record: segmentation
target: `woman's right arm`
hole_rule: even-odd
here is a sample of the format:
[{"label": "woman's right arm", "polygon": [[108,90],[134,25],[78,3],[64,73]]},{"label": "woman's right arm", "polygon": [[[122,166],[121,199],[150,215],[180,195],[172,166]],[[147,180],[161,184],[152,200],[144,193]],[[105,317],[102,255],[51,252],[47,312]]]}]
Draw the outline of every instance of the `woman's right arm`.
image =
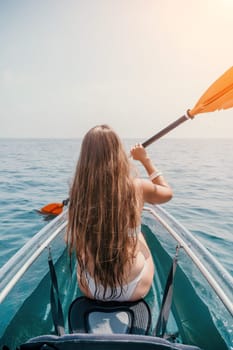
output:
[{"label": "woman's right arm", "polygon": [[148,156],[146,151],[144,147],[140,144],[136,144],[135,146],[131,148],[131,154],[134,160],[137,160],[141,162],[148,174],[149,180],[140,179],[140,184],[143,191],[143,200],[151,204],[160,204],[164,203],[168,201],[172,198],[173,193],[171,188],[160,171],[156,167]]}]

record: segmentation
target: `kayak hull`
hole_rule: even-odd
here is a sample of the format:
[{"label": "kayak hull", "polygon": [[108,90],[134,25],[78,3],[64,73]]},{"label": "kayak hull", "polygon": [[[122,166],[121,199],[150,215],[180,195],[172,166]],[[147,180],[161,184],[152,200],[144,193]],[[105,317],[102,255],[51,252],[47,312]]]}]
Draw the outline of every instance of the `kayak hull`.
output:
[{"label": "kayak hull", "polygon": [[[209,350],[228,349],[232,341],[230,332],[225,332],[224,328],[228,324],[228,330],[232,327],[228,311],[219,302],[218,297],[215,301],[214,293],[203,278],[196,280],[199,271],[193,263],[187,256],[184,250],[180,248],[173,290],[173,300],[165,336],[177,343],[195,346]],[[54,324],[51,313],[50,300],[50,293],[51,279],[48,270],[48,251],[47,247],[19,280],[0,306],[1,314],[7,315],[0,326],[0,345],[7,345],[10,349],[14,349],[32,338],[46,334],[55,336]],[[177,242],[167,234],[157,219],[151,219],[150,214],[144,213],[142,230],[152,253],[155,265],[155,274],[152,287],[145,299],[151,313],[151,330],[155,327],[158,318],[167,277],[177,248]],[[76,273],[76,268],[74,260],[70,261],[63,239],[66,227],[66,213],[55,219],[53,224],[49,224],[48,230],[45,234],[47,240],[56,229],[58,233],[50,244],[58,280],[60,298],[62,303],[63,312],[65,316],[65,332],[69,333],[68,315],[70,304],[78,297],[83,296],[77,286]],[[19,266],[21,260],[17,260],[15,265]],[[215,303],[217,311],[212,309]],[[216,314],[219,310],[219,304],[221,315]],[[179,226],[177,231],[183,231]],[[148,337],[153,336],[149,331]],[[174,227],[178,225],[175,221]],[[40,234],[40,245],[42,239]]]}]

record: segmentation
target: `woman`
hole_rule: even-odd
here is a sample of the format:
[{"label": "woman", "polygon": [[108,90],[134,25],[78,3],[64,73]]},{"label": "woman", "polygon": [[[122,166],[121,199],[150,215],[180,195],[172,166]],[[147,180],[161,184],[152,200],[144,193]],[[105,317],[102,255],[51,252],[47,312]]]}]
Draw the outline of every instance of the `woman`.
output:
[{"label": "woman", "polygon": [[104,300],[134,301],[144,297],[148,292],[152,283],[154,271],[154,267],[150,251],[140,229],[141,225],[140,218],[144,202],[155,204],[163,203],[171,199],[172,191],[162,175],[155,167],[142,146],[138,144],[131,149],[131,156],[143,164],[149,176],[149,180],[134,178],[131,174],[130,162],[116,133],[108,125],[102,125],[92,128],[84,137],[70,194],[70,200],[68,222],[67,239],[70,250],[76,252],[78,263],[77,277],[81,291],[88,297]]}]

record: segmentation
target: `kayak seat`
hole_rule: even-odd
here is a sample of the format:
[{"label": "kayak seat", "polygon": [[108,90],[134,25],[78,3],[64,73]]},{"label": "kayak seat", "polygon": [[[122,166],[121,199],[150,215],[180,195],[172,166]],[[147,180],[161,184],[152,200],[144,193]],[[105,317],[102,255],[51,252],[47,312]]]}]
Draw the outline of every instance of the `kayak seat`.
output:
[{"label": "kayak seat", "polygon": [[189,345],[185,345],[177,343],[171,343],[162,338],[142,335],[124,334],[96,335],[98,334],[69,334],[61,336],[48,335],[40,336],[30,339],[28,342],[21,345],[17,350],[111,350],[181,350],[202,350],[198,347]]},{"label": "kayak seat", "polygon": [[151,325],[151,315],[150,310],[146,302],[142,299],[135,302],[120,302],[114,301],[106,302],[90,299],[83,296],[74,300],[70,306],[68,314],[69,332],[72,333],[82,333],[105,334],[136,334],[145,335],[149,332]]}]

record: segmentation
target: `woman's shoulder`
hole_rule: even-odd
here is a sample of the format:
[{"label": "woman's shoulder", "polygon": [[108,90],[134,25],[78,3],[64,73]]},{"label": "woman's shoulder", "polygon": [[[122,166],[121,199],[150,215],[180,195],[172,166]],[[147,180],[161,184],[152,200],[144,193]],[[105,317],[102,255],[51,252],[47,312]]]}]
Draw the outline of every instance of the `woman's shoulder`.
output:
[{"label": "woman's shoulder", "polygon": [[133,179],[133,182],[136,188],[143,188],[144,185],[149,182],[149,180],[140,178],[138,177],[137,177]]},{"label": "woman's shoulder", "polygon": [[142,179],[138,178],[134,178],[133,181],[134,186],[137,194],[139,197],[143,197],[143,184]]},{"label": "woman's shoulder", "polygon": [[147,186],[147,184],[148,180],[139,178],[135,178],[134,181],[134,185],[136,190],[137,196],[140,202],[140,207],[143,207],[145,200],[145,193]]}]

